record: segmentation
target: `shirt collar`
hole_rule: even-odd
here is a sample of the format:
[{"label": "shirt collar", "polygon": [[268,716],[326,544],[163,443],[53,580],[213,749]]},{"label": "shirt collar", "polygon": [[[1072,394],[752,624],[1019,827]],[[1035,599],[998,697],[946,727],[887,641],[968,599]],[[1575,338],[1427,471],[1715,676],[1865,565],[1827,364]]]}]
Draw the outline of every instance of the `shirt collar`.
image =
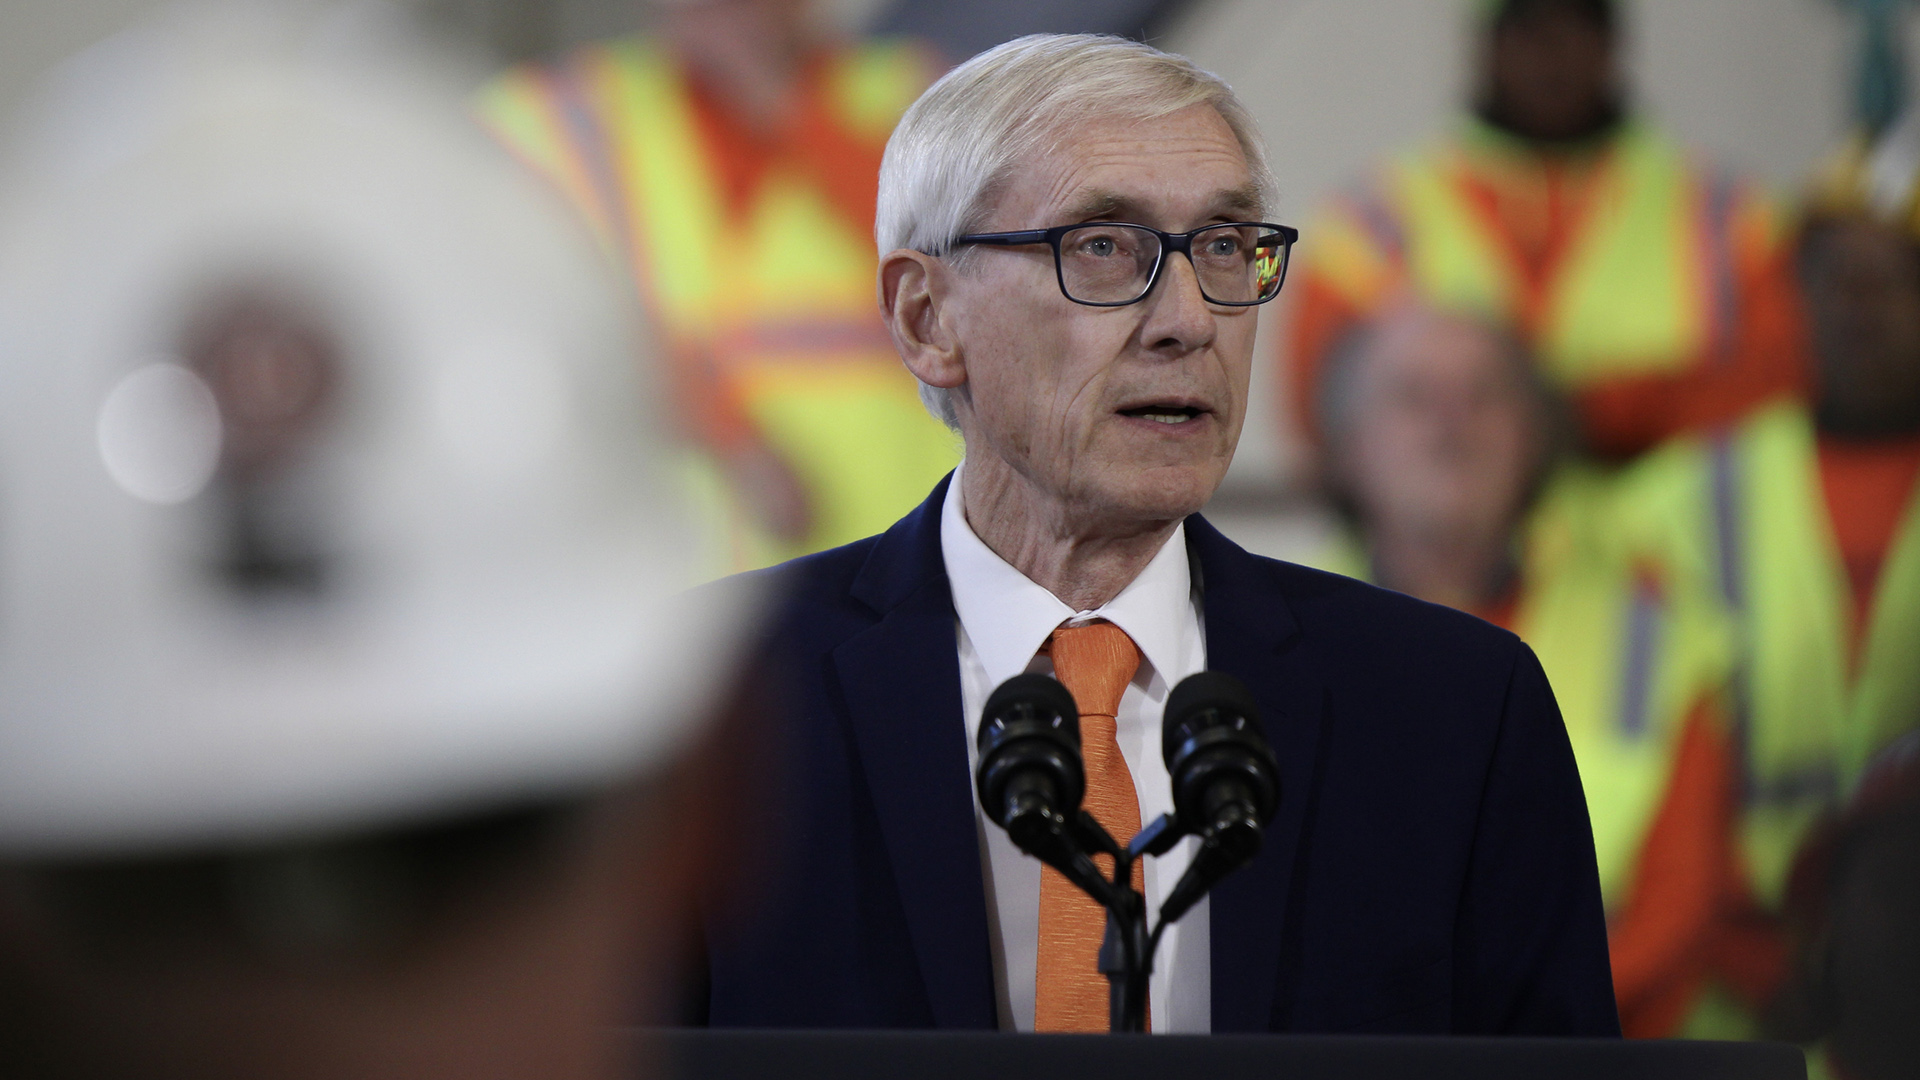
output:
[{"label": "shirt collar", "polygon": [[989,549],[965,520],[961,495],[961,469],[956,469],[944,502],[941,523],[942,553],[958,618],[993,686],[1024,671],[1052,631],[1064,622],[1104,618],[1126,630],[1150,665],[1165,678],[1184,669],[1191,651],[1192,597],[1183,523],[1178,526],[1148,566],[1111,601],[1092,612],[1076,612]]}]

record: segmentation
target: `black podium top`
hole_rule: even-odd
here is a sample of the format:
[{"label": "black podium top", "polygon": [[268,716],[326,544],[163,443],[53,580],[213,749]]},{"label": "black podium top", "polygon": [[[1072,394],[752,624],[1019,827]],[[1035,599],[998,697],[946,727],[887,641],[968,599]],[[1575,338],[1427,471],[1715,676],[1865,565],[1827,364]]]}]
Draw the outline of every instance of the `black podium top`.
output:
[{"label": "black podium top", "polygon": [[1059,1080],[1095,1076],[1103,1080],[1277,1080],[1455,1080],[1539,1080],[1807,1080],[1804,1056],[1797,1047],[1774,1044],[1717,1042],[1403,1037],[1283,1036],[1092,1036],[927,1032],[761,1031],[680,1029],[643,1033],[642,1039],[658,1039],[657,1059],[671,1080],[731,1080],[830,1077],[840,1080],[972,1080]]}]

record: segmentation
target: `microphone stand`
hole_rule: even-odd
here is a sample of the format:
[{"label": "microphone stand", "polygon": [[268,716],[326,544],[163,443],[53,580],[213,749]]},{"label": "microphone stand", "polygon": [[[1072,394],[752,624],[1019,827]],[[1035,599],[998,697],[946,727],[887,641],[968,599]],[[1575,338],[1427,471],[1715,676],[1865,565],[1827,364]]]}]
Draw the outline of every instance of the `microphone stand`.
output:
[{"label": "microphone stand", "polygon": [[[1107,909],[1105,936],[1098,958],[1098,969],[1110,982],[1109,1030],[1118,1033],[1145,1033],[1150,982],[1154,955],[1165,929],[1192,904],[1170,913],[1171,904],[1163,907],[1158,925],[1149,933],[1146,898],[1131,886],[1132,865],[1146,855],[1163,856],[1185,833],[1172,814],[1164,814],[1138,833],[1124,850],[1089,813],[1082,809],[1073,821],[1072,836],[1086,850],[1111,856],[1115,865],[1110,887],[1099,892],[1082,888]],[[1191,866],[1180,884],[1195,876]]]}]

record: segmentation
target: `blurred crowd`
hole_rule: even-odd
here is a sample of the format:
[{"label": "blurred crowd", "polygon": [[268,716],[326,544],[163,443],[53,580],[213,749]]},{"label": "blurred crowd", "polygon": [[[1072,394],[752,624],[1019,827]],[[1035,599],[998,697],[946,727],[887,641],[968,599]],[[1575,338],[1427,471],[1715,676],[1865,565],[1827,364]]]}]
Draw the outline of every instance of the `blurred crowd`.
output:
[{"label": "blurred crowd", "polygon": [[[1344,524],[1321,564],[1511,628],[1536,650],[1554,686],[1582,771],[1608,910],[1616,995],[1629,1036],[1833,1038],[1835,1068],[1853,1076],[1903,1076],[1920,1057],[1911,1022],[1885,1022],[1913,995],[1920,966],[1848,967],[1858,934],[1909,958],[1920,915],[1893,866],[1920,862],[1920,849],[1876,848],[1877,869],[1807,871],[1810,835],[1856,828],[1920,797],[1908,769],[1867,812],[1862,777],[1920,723],[1920,274],[1920,117],[1862,102],[1856,135],[1790,205],[1701,160],[1630,109],[1621,60],[1623,11],[1611,0],[1509,0],[1481,5],[1472,109],[1448,131],[1391,159],[1324,209],[1304,228],[1293,324],[1281,353],[1324,489]],[[1873,917],[1819,900],[1821,887],[1872,895]]]},{"label": "blurred crowd", "polygon": [[[1852,139],[1786,200],[1707,162],[1634,111],[1622,59],[1627,13],[1616,0],[1473,0],[1476,79],[1458,121],[1359,179],[1301,226],[1286,334],[1268,350],[1339,535],[1309,562],[1495,621],[1527,641],[1548,671],[1581,767],[1609,915],[1615,988],[1628,1035],[1785,1039],[1826,1048],[1823,1068],[1860,1080],[1912,1075],[1920,1054],[1920,310],[1920,113],[1863,93]],[[113,476],[147,505],[211,507],[193,529],[68,507],[28,538],[67,560],[38,581],[126,580],[132,618],[173,619],[267,680],[387,617],[354,599],[365,580],[402,590],[442,541],[425,520],[336,506],[362,466],[425,485],[447,461],[448,520],[481,532],[522,517],[578,524],[578,536],[507,527],[499,567],[555,557],[575,569],[489,610],[460,598],[497,566],[463,555],[422,580],[417,619],[506,622],[556,602],[583,626],[607,619],[585,582],[632,578],[618,551],[673,552],[690,583],[884,531],[959,460],[959,440],[921,401],[875,314],[875,176],[894,121],[942,69],[940,58],[912,42],[831,40],[800,0],[664,4],[654,30],[499,74],[477,98],[483,126],[520,164],[461,190],[482,219],[569,212],[586,226],[576,249],[520,231],[446,247],[432,264],[391,254],[399,235],[423,251],[458,231],[430,220],[451,205],[393,162],[410,113],[355,98],[362,61],[316,106],[310,80],[240,63],[234,77],[290,112],[257,118],[286,142],[259,183],[302,193],[287,206],[247,206],[259,185],[171,207],[213,240],[126,229],[223,152],[205,116],[226,116],[208,64],[149,54],[95,57],[96,72],[161,79],[183,113],[174,148],[78,146],[12,199],[8,346],[166,356],[114,384],[121,410],[74,421],[113,468],[115,438],[161,440],[166,471]],[[393,1005],[353,974],[377,967],[450,989],[489,972],[522,997],[596,1017],[635,1007],[592,950],[643,950],[608,906],[643,894],[671,920],[695,885],[632,874],[655,837],[598,812],[609,804],[663,807],[704,764],[691,733],[633,746],[593,726],[615,702],[583,702],[568,761],[500,715],[491,759],[446,763],[430,736],[472,703],[423,690],[397,711],[331,687],[324,701],[420,730],[418,761],[384,759],[387,779],[343,781],[355,754],[332,741],[240,745],[218,730],[194,735],[226,756],[213,773],[145,757],[87,777],[126,795],[110,813],[16,783],[0,844],[28,866],[0,876],[0,935],[43,943],[0,956],[0,972],[63,972],[16,1001],[53,1041],[84,998],[136,1035],[230,1009],[283,1020],[318,1002],[346,1022]],[[97,288],[138,324],[68,341],[49,266],[24,255],[78,221],[143,255]],[[688,523],[633,520],[590,507],[596,489],[526,480],[569,454],[615,458],[631,447],[688,499]],[[14,676],[8,709],[106,717],[61,746],[15,722],[0,741],[0,776],[54,778],[115,731],[125,700],[70,701]],[[667,450],[595,404],[627,392],[571,358],[612,353],[654,357],[652,425],[685,437]],[[710,717],[716,668],[686,642],[638,641],[607,663],[678,671]],[[396,185],[387,219],[322,222],[312,208],[350,185]],[[226,426],[218,454],[155,424],[141,402],[185,402]],[[277,779],[176,822],[153,812],[261,765]],[[206,944],[221,957],[180,985],[137,960],[178,951]],[[434,308],[433,277],[452,264],[463,299],[417,326],[380,304]],[[1869,5],[1867,64],[1893,64],[1891,5]],[[292,261],[251,241],[296,218],[309,245]],[[92,647],[145,673],[152,646],[131,633]],[[560,287],[592,278],[635,310],[620,318]],[[431,354],[451,358],[403,377],[353,356]],[[503,882],[508,905],[466,911],[458,894],[478,880]],[[17,418],[8,383],[7,426],[70,441],[55,414]],[[185,585],[157,563],[185,551],[217,572]],[[199,701],[182,676],[145,687],[146,704]],[[582,673],[558,655],[506,699]],[[538,339],[555,364],[518,367],[500,343]],[[420,138],[449,176],[480,150]],[[369,1027],[369,1056],[435,1030]],[[588,449],[563,445],[582,416],[614,433]],[[325,594],[352,601],[310,626],[301,604]],[[380,802],[386,789],[447,793],[427,807]],[[75,914],[70,932],[24,934],[55,908]],[[353,393],[378,382],[391,408],[353,412]],[[76,962],[136,941],[131,968]],[[87,626],[69,611],[39,627],[45,642]],[[541,937],[555,911],[583,928],[577,941]],[[105,109],[161,99],[135,80]],[[321,176],[321,159],[365,162],[365,175]],[[64,481],[49,474],[7,480],[14,495]],[[320,1024],[279,1045],[320,1045],[336,1033]],[[500,324],[482,335],[453,328],[478,311]],[[100,529],[129,537],[121,551],[88,548]],[[407,549],[391,566],[363,555],[383,543]],[[189,1073],[214,1050],[174,1046]],[[394,675],[367,655],[369,686]],[[682,836],[672,866],[698,862]]]}]

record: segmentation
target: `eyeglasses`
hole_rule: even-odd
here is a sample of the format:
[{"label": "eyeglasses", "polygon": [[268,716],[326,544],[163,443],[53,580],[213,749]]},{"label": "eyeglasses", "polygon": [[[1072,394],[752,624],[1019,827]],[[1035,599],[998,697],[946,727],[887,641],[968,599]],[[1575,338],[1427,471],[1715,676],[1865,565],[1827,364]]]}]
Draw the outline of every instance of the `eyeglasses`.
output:
[{"label": "eyeglasses", "polygon": [[1175,235],[1132,223],[1094,222],[1046,229],[964,235],[955,239],[952,245],[1018,246],[1045,243],[1052,247],[1060,289],[1069,300],[1088,306],[1115,307],[1141,302],[1155,286],[1169,250],[1186,255],[1195,271],[1203,299],[1222,306],[1252,306],[1267,302],[1279,293],[1298,230],[1287,226],[1260,222],[1231,222]]}]

